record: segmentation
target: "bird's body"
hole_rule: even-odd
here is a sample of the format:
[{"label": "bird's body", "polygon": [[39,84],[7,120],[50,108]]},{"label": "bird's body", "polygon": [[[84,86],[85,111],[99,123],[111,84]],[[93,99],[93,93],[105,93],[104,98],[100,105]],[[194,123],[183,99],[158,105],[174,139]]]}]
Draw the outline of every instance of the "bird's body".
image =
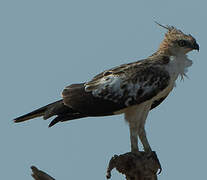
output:
[{"label": "bird's body", "polygon": [[187,58],[186,53],[194,49],[200,49],[194,38],[190,35],[185,35],[179,30],[173,27],[167,27],[168,31],[157,52],[150,56],[146,59],[123,65],[110,69],[99,74],[90,81],[85,83],[73,84],[65,88],[62,94],[63,99],[54,103],[50,104],[30,113],[15,119],[14,122],[21,122],[33,118],[41,116],[45,119],[47,119],[55,115],[58,116],[50,123],[49,127],[57,123],[57,122],[71,120],[91,116],[103,116],[120,114],[124,113],[126,121],[129,123],[131,144],[131,148],[132,152],[138,152],[138,137],[139,137],[144,147],[144,151],[151,152],[150,146],[147,140],[144,126],[148,114],[151,109],[159,105],[168,95],[172,90],[179,75],[183,78],[188,67],[192,66],[192,61]]}]

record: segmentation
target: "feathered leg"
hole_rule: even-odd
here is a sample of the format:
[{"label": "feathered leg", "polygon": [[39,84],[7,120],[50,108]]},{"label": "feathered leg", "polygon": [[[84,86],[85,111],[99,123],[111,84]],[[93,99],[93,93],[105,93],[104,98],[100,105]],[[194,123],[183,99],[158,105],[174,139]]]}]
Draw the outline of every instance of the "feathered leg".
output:
[{"label": "feathered leg", "polygon": [[137,130],[139,138],[144,148],[144,151],[148,153],[151,153],[152,151],[152,150],[149,143],[146,135],[145,126],[146,119],[151,106],[149,105],[145,105],[141,114],[140,123],[139,122],[138,132]]},{"label": "feathered leg", "polygon": [[138,133],[140,140],[144,148],[144,151],[148,153],[151,153],[152,151],[152,150],[149,144],[148,140],[146,136],[146,132],[144,127],[140,129]]},{"label": "feathered leg", "polygon": [[139,152],[138,143],[138,133],[139,121],[136,121],[137,109],[136,107],[132,107],[128,109],[127,109],[125,113],[125,119],[129,124],[130,135],[131,147],[131,152],[137,153]]},{"label": "feathered leg", "polygon": [[139,151],[138,144],[137,128],[138,127],[135,127],[133,123],[129,123],[130,133],[131,148],[131,152],[133,152],[137,153]]}]

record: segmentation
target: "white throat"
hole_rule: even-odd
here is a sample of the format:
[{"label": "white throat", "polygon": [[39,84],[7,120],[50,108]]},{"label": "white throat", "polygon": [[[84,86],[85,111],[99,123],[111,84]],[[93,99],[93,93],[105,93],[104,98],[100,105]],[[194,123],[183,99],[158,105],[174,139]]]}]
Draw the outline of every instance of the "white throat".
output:
[{"label": "white throat", "polygon": [[188,70],[188,66],[189,68],[192,64],[192,60],[188,59],[187,56],[188,55],[183,54],[179,54],[175,56],[170,56],[170,61],[166,67],[166,68],[168,71],[171,77],[171,79],[175,81],[178,77],[180,74],[182,80],[183,78],[184,80],[184,76],[188,76],[186,74]]}]

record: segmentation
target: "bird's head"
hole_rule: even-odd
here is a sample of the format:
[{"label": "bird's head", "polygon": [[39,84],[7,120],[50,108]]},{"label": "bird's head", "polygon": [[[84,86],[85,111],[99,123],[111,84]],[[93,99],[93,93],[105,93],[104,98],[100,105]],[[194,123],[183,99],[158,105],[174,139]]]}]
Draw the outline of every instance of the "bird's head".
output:
[{"label": "bird's head", "polygon": [[170,55],[185,54],[193,50],[198,50],[199,52],[199,46],[193,36],[189,34],[188,35],[184,34],[181,30],[179,30],[172,26],[164,26],[156,22],[158,25],[168,30],[166,34],[165,33],[165,37],[161,44],[160,43],[159,51],[164,51],[164,52],[169,54]]}]

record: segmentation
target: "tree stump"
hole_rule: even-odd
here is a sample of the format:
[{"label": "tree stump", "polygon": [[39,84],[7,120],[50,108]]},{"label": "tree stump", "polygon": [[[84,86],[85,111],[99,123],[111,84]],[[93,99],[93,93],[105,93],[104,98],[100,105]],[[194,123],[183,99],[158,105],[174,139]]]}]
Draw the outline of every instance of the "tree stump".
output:
[{"label": "tree stump", "polygon": [[106,174],[107,179],[111,178],[111,173],[112,169],[116,168],[118,172],[119,172],[125,175],[126,176],[126,180],[157,180],[157,174],[160,174],[162,170],[161,167],[160,163],[155,152],[150,156],[146,153],[145,152],[141,152],[141,155],[136,154],[131,152],[129,152],[124,154],[117,156],[119,155],[114,155],[114,157],[112,157],[109,163],[107,171],[107,176]]}]

